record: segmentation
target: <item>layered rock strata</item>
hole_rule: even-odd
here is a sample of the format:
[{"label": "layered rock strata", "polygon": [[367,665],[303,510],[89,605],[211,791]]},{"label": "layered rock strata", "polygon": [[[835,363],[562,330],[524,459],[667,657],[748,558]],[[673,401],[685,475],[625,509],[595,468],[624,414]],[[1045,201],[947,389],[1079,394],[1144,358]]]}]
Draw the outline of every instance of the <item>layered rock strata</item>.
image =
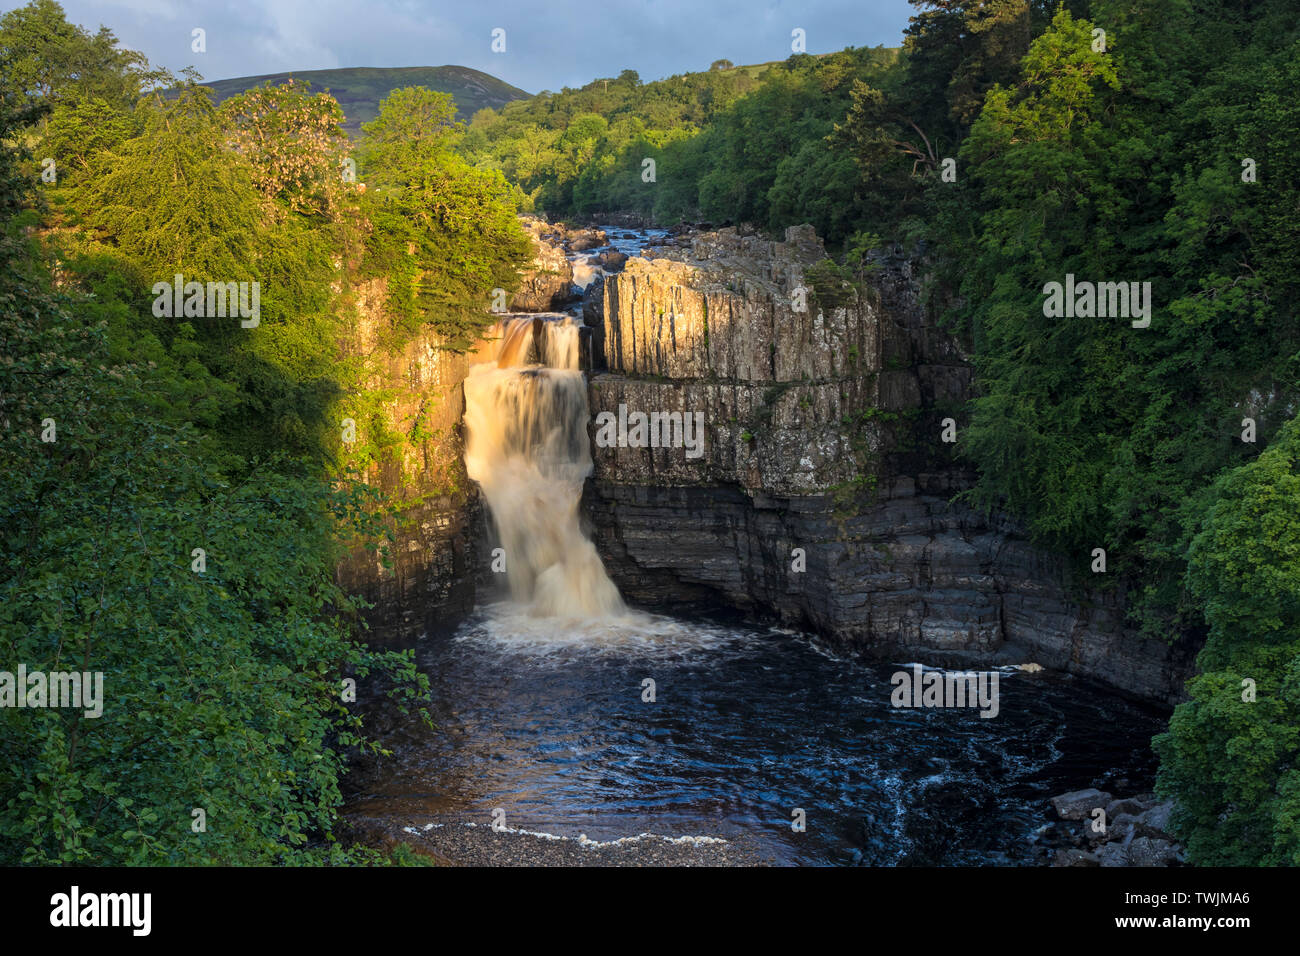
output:
[{"label": "layered rock strata", "polygon": [[704,452],[695,458],[669,440],[658,447],[594,446],[595,471],[586,496],[596,542],[615,580],[629,599],[657,609],[695,611],[729,606],[813,630],[846,647],[888,654],[919,649],[960,661],[1035,661],[1162,704],[1178,700],[1195,651],[1185,640],[1169,645],[1144,639],[1125,626],[1122,588],[1104,593],[1071,576],[1067,559],[1031,546],[1011,521],[985,518],[950,501],[971,481],[941,438],[944,422],[970,393],[971,373],[959,341],[929,319],[907,261],[881,259],[860,292],[839,282],[811,228],[795,227],[778,243],[724,229],[630,260],[622,273],[606,277],[599,295],[605,371],[590,378],[591,413],[703,413]]}]

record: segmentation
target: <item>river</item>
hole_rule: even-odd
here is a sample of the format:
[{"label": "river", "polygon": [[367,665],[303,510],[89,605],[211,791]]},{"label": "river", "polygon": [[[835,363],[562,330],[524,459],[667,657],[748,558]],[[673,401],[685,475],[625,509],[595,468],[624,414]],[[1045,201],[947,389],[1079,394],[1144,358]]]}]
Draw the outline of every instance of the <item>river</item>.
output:
[{"label": "river", "polygon": [[[951,865],[1044,863],[1055,841],[1048,797],[1089,784],[1108,787],[1120,773],[1129,778],[1124,791],[1148,789],[1156,765],[1148,741],[1161,727],[1159,714],[1066,676],[1001,669],[998,716],[984,719],[975,708],[901,709],[891,705],[892,675],[911,662],[869,662],[840,658],[808,636],[770,629],[652,617],[602,628],[556,627],[525,617],[504,603],[481,608],[454,633],[423,640],[416,653],[432,685],[434,729],[413,718],[396,721],[383,740],[396,753],[365,780],[351,810],[417,827],[430,821],[487,826],[498,807],[508,827],[605,841],[642,833],[744,838],[775,864]],[[805,832],[792,830],[794,809],[807,811]],[[654,680],[654,702],[646,701],[645,679]]]}]

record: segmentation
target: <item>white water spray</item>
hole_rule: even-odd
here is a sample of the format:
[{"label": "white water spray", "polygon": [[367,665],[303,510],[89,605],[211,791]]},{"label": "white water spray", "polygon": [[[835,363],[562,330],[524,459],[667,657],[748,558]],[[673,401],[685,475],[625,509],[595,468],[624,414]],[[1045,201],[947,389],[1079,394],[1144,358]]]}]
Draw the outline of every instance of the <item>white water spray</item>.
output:
[{"label": "white water spray", "polygon": [[626,608],[591,541],[581,532],[579,506],[583,484],[592,469],[587,428],[589,414],[584,376],[580,368],[580,330],[573,318],[526,316],[505,317],[495,329],[498,339],[492,359],[472,366],[465,382],[468,475],[482,488],[504,552],[512,596],[535,616],[587,619],[623,614]]}]

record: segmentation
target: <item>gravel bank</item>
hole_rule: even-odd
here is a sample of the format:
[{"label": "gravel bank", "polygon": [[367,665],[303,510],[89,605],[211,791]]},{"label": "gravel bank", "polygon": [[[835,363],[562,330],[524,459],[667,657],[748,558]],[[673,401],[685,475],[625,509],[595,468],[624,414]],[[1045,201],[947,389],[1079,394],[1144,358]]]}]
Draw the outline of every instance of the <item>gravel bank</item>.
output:
[{"label": "gravel bank", "polygon": [[367,842],[404,843],[438,864],[457,866],[750,866],[772,865],[742,840],[695,837],[669,839],[649,833],[605,842],[557,837],[518,829],[493,831],[490,826],[461,822],[432,823],[398,826],[385,821],[352,819],[352,826]]}]

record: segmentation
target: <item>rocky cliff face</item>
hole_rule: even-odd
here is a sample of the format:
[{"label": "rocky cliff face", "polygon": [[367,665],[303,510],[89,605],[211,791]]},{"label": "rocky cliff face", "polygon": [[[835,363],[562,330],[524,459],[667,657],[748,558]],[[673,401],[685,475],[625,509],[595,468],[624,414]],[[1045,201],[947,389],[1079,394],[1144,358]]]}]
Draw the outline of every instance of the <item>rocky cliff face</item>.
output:
[{"label": "rocky cliff face", "polygon": [[[376,421],[357,421],[359,447],[373,441],[376,429],[388,432],[380,458],[365,465],[364,477],[399,513],[388,523],[395,540],[388,547],[389,568],[376,553],[357,547],[340,564],[337,574],[341,587],[375,605],[366,613],[369,640],[381,645],[406,646],[425,633],[453,627],[474,604],[476,591],[499,586],[480,553],[488,539],[488,524],[476,485],[466,475],[463,457],[464,380],[472,363],[486,359],[484,342],[477,353],[447,352],[444,340],[426,328],[397,348],[385,339],[387,281],[380,279],[364,283],[354,292],[353,325],[342,351],[351,359],[364,358],[369,373],[361,387],[384,398]],[[542,313],[575,300],[574,273],[567,252],[605,246],[605,235],[597,230],[572,230],[530,217],[522,220],[534,241],[534,259],[510,305],[513,313]],[[353,460],[362,457],[354,447]]]},{"label": "rocky cliff face", "polygon": [[622,273],[605,278],[603,298],[605,360],[610,374],[593,381],[593,411],[627,409],[701,412],[708,429],[705,455],[694,460],[679,449],[606,448],[598,460],[597,480],[655,485],[728,484],[775,494],[806,494],[851,481],[864,470],[864,461],[880,444],[880,426],[868,420],[851,437],[843,422],[858,417],[878,403],[879,327],[877,307],[853,294],[832,306],[821,303],[805,283],[804,271],[826,257],[811,230],[791,229],[786,243],[774,243],[728,231],[696,237],[689,248],[666,249],[658,259],[630,259]]},{"label": "rocky cliff face", "polygon": [[941,439],[942,421],[970,393],[971,373],[958,342],[928,319],[907,262],[882,260],[865,295],[839,285],[823,265],[826,255],[810,229],[801,226],[776,243],[726,230],[629,262],[622,273],[605,277],[600,302],[606,372],[590,379],[592,416],[660,412],[701,413],[705,427],[703,453],[692,458],[684,447],[594,447],[595,472],[587,493],[595,540],[612,575],[628,599],[661,609],[700,610],[729,605],[814,630],[850,648],[882,652],[925,647],[931,659],[1032,662],[1101,681],[1137,696],[1166,703],[1178,700],[1195,648],[1147,641],[1125,628],[1121,594],[1095,592],[1070,576],[1066,560],[1030,546],[1010,521],[990,520],[949,502],[970,481]]},{"label": "rocky cliff face", "polygon": [[399,515],[389,523],[396,540],[389,546],[390,568],[385,568],[378,555],[358,547],[338,566],[339,585],[375,605],[366,615],[369,626],[368,641],[389,646],[407,645],[427,631],[452,624],[473,606],[480,512],[478,493],[465,475],[459,426],[464,412],[463,381],[473,357],[444,350],[440,338],[426,329],[398,349],[385,347],[380,340],[386,283],[377,279],[362,286],[356,295],[355,323],[345,349],[351,356],[368,356],[370,373],[363,386],[390,398],[382,405],[382,423],[357,422],[361,444],[371,437],[366,431],[381,426],[402,440],[390,446],[394,453],[365,468],[365,479],[399,508]]}]

